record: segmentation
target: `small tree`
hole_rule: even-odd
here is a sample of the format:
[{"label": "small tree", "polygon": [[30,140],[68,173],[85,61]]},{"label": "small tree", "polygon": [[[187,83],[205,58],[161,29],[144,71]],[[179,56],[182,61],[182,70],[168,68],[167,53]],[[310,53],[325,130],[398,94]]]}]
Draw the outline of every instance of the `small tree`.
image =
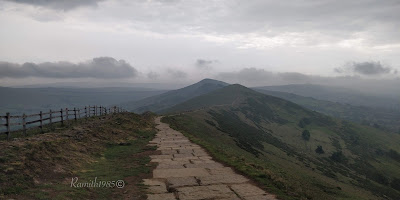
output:
[{"label": "small tree", "polygon": [[347,159],[341,151],[337,151],[339,152],[334,152],[330,157],[333,161],[342,163],[346,163],[347,161]]},{"label": "small tree", "polygon": [[321,145],[320,146],[319,144],[315,150],[316,153],[320,154],[324,154],[324,151]]},{"label": "small tree", "polygon": [[311,123],[311,119],[307,118],[303,118],[299,121],[298,125],[299,127],[304,128],[305,128],[305,126],[310,124]]},{"label": "small tree", "polygon": [[306,125],[301,119],[298,124],[299,127],[304,128]]},{"label": "small tree", "polygon": [[310,137],[310,132],[308,130],[304,130],[302,133],[302,136],[304,140],[309,141]]}]

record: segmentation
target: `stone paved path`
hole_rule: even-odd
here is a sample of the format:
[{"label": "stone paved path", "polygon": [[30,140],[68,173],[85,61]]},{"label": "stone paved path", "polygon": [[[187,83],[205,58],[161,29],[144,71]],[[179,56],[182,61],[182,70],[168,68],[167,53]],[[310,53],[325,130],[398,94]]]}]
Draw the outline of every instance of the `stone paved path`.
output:
[{"label": "stone paved path", "polygon": [[199,146],[191,142],[181,133],[170,128],[169,125],[160,122],[160,118],[156,118],[157,128],[159,131],[155,138],[151,141],[149,145],[157,146],[162,155],[155,155],[151,156],[153,162],[158,162],[158,167],[153,170],[153,179],[144,179],[144,184],[148,186],[148,200],[194,200],[205,199],[209,200],[213,199],[240,200],[269,200],[276,199],[275,196],[267,193],[258,187],[251,184],[247,178],[234,172],[230,167],[225,167],[221,164],[215,161]]}]

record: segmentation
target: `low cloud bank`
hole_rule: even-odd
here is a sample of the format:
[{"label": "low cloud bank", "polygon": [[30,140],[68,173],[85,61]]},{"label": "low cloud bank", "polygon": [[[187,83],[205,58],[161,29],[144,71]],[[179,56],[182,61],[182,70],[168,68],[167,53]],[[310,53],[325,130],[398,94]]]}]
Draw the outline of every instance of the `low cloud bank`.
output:
[{"label": "low cloud bank", "polygon": [[78,63],[77,64],[65,61],[61,62],[48,62],[36,64],[34,63],[25,63],[21,65],[20,64],[5,62],[0,62],[0,78],[20,78],[31,77],[54,78],[103,78],[107,79],[120,78],[125,78],[136,77],[138,74],[137,70],[124,60],[117,60],[113,58],[109,57],[98,57],[86,62]]},{"label": "low cloud bank", "polygon": [[371,61],[367,62],[350,62],[345,65],[345,66],[337,68],[334,69],[335,72],[341,74],[355,74],[368,76],[372,76],[390,74],[397,74],[397,70],[394,69],[388,66],[383,65],[380,61]]},{"label": "low cloud bank", "polygon": [[252,87],[259,86],[281,85],[296,84],[312,84],[342,87],[348,88],[367,93],[383,94],[398,97],[400,98],[400,88],[397,86],[400,85],[400,78],[397,77],[384,79],[380,78],[366,78],[365,76],[353,75],[334,76],[330,77],[326,76],[309,75],[295,72],[284,72],[278,73],[256,68],[245,68],[238,71],[230,72],[223,72],[218,74],[213,78],[230,83],[237,83]]},{"label": "low cloud bank", "polygon": [[197,59],[195,63],[195,66],[199,69],[207,70],[211,69],[213,64],[215,64],[219,62],[218,60],[211,60],[201,59]]},{"label": "low cloud bank", "polygon": [[35,6],[44,7],[57,10],[65,10],[65,11],[74,9],[79,7],[86,6],[97,6],[98,2],[104,1],[102,0],[6,0],[6,1]]}]

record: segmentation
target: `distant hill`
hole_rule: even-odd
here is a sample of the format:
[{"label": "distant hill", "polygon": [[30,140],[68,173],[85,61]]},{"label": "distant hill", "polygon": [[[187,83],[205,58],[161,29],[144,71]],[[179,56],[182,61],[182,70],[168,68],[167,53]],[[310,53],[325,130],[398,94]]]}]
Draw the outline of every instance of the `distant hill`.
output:
[{"label": "distant hill", "polygon": [[261,89],[265,90],[291,93],[302,96],[307,97],[311,97],[316,99],[342,103],[358,106],[377,107],[381,107],[391,109],[395,109],[400,110],[400,95],[396,98],[382,95],[380,96],[376,96],[363,93],[350,89],[338,87],[327,86],[308,84],[294,84],[290,85],[272,86],[257,87],[254,89]]},{"label": "distant hill", "polygon": [[187,100],[200,95],[208,93],[221,88],[228,85],[228,83],[210,79],[204,79],[204,80],[189,86],[180,89],[169,91],[165,93],[150,97],[137,101],[131,101],[126,103],[120,104],[125,108],[134,112],[138,113],[142,113],[146,111],[159,112],[177,104],[181,103]]},{"label": "distant hill", "polygon": [[0,98],[0,114],[4,115],[5,112],[9,112],[13,114],[30,113],[34,113],[51,109],[56,109],[78,107],[89,105],[105,105],[103,106],[115,105],[128,100],[137,100],[163,93],[164,91],[149,90],[138,88],[56,88],[52,87],[44,88],[16,88],[0,87],[0,94],[2,94],[2,98]]},{"label": "distant hill", "polygon": [[183,86],[182,84],[178,83],[167,83],[169,84],[161,83],[140,83],[118,82],[101,82],[103,81],[97,82],[85,82],[80,81],[76,82],[62,82],[46,83],[40,84],[22,85],[18,85],[10,86],[8,87],[15,88],[46,88],[50,87],[63,88],[111,88],[109,87],[116,88],[130,88],[140,90],[150,91],[151,90],[170,90],[173,88],[179,88]]},{"label": "distant hill", "polygon": [[172,114],[162,119],[174,128],[182,131],[194,141],[208,149],[216,158],[234,167],[241,172],[246,174],[283,199],[400,199],[400,135],[387,133],[377,129],[340,120],[309,110],[289,101],[260,93],[240,85],[230,85],[220,89],[191,99],[168,109],[163,112]]},{"label": "distant hill", "polygon": [[334,117],[366,125],[373,126],[381,129],[400,133],[400,110],[394,109],[371,107],[349,105],[351,104],[340,103],[323,100],[319,100],[311,97],[306,97],[290,93],[285,92],[271,91],[260,89],[254,89],[261,93],[281,98],[295,103],[309,109]]}]

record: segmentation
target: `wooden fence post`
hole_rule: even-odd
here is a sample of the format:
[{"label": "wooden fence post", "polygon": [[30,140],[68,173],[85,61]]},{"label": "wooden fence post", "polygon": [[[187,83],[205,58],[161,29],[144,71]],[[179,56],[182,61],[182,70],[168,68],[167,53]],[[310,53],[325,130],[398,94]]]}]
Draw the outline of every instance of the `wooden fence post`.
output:
[{"label": "wooden fence post", "polygon": [[81,118],[80,114],[80,110],[82,110],[78,108],[77,112],[78,110],[78,119]]},{"label": "wooden fence post", "polygon": [[6,119],[7,133],[7,138],[9,141],[10,137],[10,114],[8,111],[6,114]]},{"label": "wooden fence post", "polygon": [[98,112],[97,114],[97,105],[95,105],[95,110],[94,108],[95,112],[94,111],[95,114],[93,115],[97,116]]},{"label": "wooden fence post", "polygon": [[52,122],[52,111],[50,108],[49,115],[49,123],[51,126]]},{"label": "wooden fence post", "polygon": [[70,120],[69,119],[69,115],[68,108],[64,109],[66,110],[66,121]]},{"label": "wooden fence post", "polygon": [[52,121],[52,111],[50,108],[49,115],[49,125],[52,130],[53,130]]},{"label": "wooden fence post", "polygon": [[87,112],[87,106],[85,106],[85,118],[87,118],[88,117]]},{"label": "wooden fence post", "polygon": [[76,110],[75,106],[73,112],[74,110],[74,119],[76,122],[77,119]]},{"label": "wooden fence post", "polygon": [[25,136],[27,135],[26,130],[26,115],[27,114],[23,113],[22,120],[23,132]]},{"label": "wooden fence post", "polygon": [[40,125],[41,133],[43,133],[43,115],[41,110],[39,115],[40,117]]},{"label": "wooden fence post", "polygon": [[99,109],[100,113],[99,115],[101,116],[102,114],[102,107],[101,105]]},{"label": "wooden fence post", "polygon": [[63,111],[63,110],[62,108],[60,112],[61,112],[60,118],[61,116],[61,124],[64,125]]},{"label": "wooden fence post", "polygon": [[105,109],[105,115],[109,114],[107,112],[107,108],[105,106],[104,111]]}]

